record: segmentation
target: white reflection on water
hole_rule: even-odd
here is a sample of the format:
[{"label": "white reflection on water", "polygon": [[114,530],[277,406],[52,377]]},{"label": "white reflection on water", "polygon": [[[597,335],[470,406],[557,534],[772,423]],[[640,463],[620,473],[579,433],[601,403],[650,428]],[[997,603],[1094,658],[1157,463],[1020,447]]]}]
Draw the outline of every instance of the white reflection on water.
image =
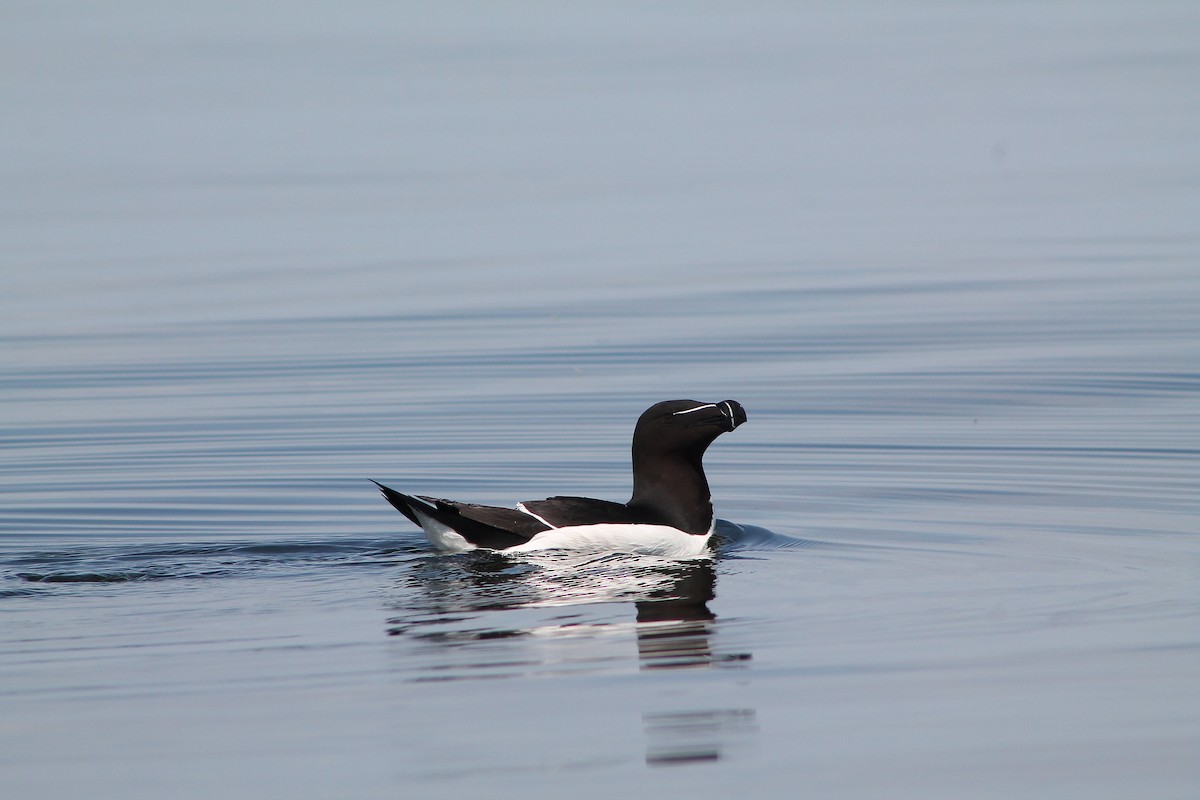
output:
[{"label": "white reflection on water", "polygon": [[[541,553],[534,557],[513,558],[481,550],[455,556],[434,556],[411,563],[393,616],[388,619],[388,633],[428,645],[412,680],[466,680],[568,672],[581,674],[627,669],[634,653],[644,670],[733,664],[751,659],[748,653],[715,653],[710,641],[717,619],[707,604],[715,597],[717,567],[711,559],[680,561],[648,556]],[[507,639],[525,640],[510,648],[501,645]],[[493,643],[489,648],[473,647],[480,642]],[[579,647],[579,640],[586,640],[590,647]]]},{"label": "white reflection on water", "polygon": [[[747,652],[732,652],[715,645],[719,622],[707,604],[715,598],[717,566],[712,558],[678,561],[648,556],[539,553],[535,558],[515,558],[475,551],[457,556],[440,555],[412,564],[406,583],[418,591],[403,591],[404,603],[388,621],[388,634],[411,639],[434,652],[418,652],[409,680],[418,683],[598,675],[628,671],[633,647],[640,669],[655,671],[746,666],[753,656]],[[736,754],[754,728],[754,709],[643,712],[647,764],[657,766],[713,761]],[[596,617],[596,604],[615,604],[624,610],[633,604],[637,619],[611,619],[611,610]],[[727,544],[735,526],[722,522]]]}]

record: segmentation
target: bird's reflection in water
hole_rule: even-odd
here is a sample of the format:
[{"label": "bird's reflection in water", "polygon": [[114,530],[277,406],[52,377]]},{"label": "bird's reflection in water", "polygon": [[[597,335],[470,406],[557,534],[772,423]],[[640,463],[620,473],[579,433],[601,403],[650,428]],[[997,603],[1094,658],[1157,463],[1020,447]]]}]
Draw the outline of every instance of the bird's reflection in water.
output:
[{"label": "bird's reflection in water", "polygon": [[663,669],[706,666],[715,661],[710,641],[716,617],[708,607],[707,602],[715,597],[715,568],[710,560],[681,563],[666,573],[671,577],[669,587],[660,598],[649,598],[636,602],[637,640],[640,662],[643,669]]},{"label": "bird's reflection in water", "polygon": [[[596,668],[610,669],[615,662],[626,658],[612,654],[613,634],[635,633],[641,669],[662,669],[698,667],[749,660],[749,654],[714,654],[711,642],[716,617],[707,605],[715,596],[716,570],[712,559],[682,561],[641,556],[549,553],[514,560],[493,552],[475,551],[455,557],[435,556],[416,563],[404,580],[402,600],[394,606],[395,615],[388,620],[388,633],[444,647],[459,647],[474,642],[526,638],[543,643],[588,637],[588,647],[577,646],[569,659],[577,672],[591,659]],[[469,659],[463,653],[436,668],[438,680],[499,676],[493,663]],[[529,647],[503,655],[503,662],[533,667],[540,661],[563,664],[564,652]],[[636,609],[636,619],[612,620],[613,603],[632,602]],[[498,651],[476,655],[500,657]]]},{"label": "bird's reflection in water", "polygon": [[715,761],[727,756],[732,751],[747,744],[757,732],[756,712],[752,709],[736,708],[647,713],[642,716],[647,743],[646,762],[652,766],[666,766]]},{"label": "bird's reflection in water", "polygon": [[[712,559],[684,561],[613,555],[548,554],[540,558],[510,559],[495,553],[478,551],[453,557],[435,556],[415,562],[398,589],[387,633],[416,642],[418,648],[405,652],[404,668],[413,681],[458,681],[568,674],[579,676],[629,668],[631,631],[635,639],[638,669],[643,672],[735,666],[750,660],[750,654],[723,652],[712,643],[718,622],[707,604],[715,598],[716,568]],[[642,715],[646,764],[653,767],[712,761],[734,754],[757,729],[753,708],[647,709]],[[632,621],[624,607],[632,602],[637,612]]]}]

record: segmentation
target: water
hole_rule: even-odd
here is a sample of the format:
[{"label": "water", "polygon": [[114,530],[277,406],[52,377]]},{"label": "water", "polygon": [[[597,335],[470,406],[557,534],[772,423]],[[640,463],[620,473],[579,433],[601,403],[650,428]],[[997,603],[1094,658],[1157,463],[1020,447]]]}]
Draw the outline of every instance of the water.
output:
[{"label": "water", "polygon": [[[1200,105],[1200,16],[1192,4],[856,4],[657,7],[231,5],[194,7],[9,3],[3,36],[0,223],[0,778],[12,795],[160,797],[598,797],[703,796],[1193,798],[1200,783],[1200,542]],[[677,397],[741,400],[751,419],[708,452],[723,542],[713,564],[567,557],[520,563],[479,553],[441,557],[376,494],[368,478],[413,491],[502,504],[558,493],[626,499],[632,421],[653,401]]]}]

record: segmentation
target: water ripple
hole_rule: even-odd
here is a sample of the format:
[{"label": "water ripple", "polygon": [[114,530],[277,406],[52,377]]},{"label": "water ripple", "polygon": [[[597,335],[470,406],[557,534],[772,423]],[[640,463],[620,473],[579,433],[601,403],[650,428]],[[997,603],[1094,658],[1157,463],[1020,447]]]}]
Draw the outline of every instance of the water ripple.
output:
[{"label": "water ripple", "polygon": [[[152,581],[233,578],[259,574],[304,571],[331,568],[391,567],[418,548],[389,540],[338,540],[334,541],[286,541],[180,545],[169,544],[90,546],[85,545],[55,550],[14,553],[0,562],[6,580],[37,584],[104,584]],[[4,590],[15,596],[31,594],[32,590],[8,587]]]}]

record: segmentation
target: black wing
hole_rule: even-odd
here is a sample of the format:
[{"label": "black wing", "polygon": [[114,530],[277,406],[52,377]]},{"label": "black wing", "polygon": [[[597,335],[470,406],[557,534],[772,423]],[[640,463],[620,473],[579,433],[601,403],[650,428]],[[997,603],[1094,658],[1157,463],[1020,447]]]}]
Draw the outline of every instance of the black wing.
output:
[{"label": "black wing", "polygon": [[537,533],[551,528],[531,515],[513,509],[473,504],[422,496],[410,496],[376,483],[384,497],[394,507],[415,524],[420,525],[417,511],[452,529],[477,546],[493,549],[503,549],[525,543]]},{"label": "black wing", "polygon": [[631,509],[624,504],[590,498],[563,496],[557,496],[542,500],[522,502],[522,506],[534,514],[556,527],[609,523],[624,524],[655,524],[658,520],[652,519],[643,512]]}]

